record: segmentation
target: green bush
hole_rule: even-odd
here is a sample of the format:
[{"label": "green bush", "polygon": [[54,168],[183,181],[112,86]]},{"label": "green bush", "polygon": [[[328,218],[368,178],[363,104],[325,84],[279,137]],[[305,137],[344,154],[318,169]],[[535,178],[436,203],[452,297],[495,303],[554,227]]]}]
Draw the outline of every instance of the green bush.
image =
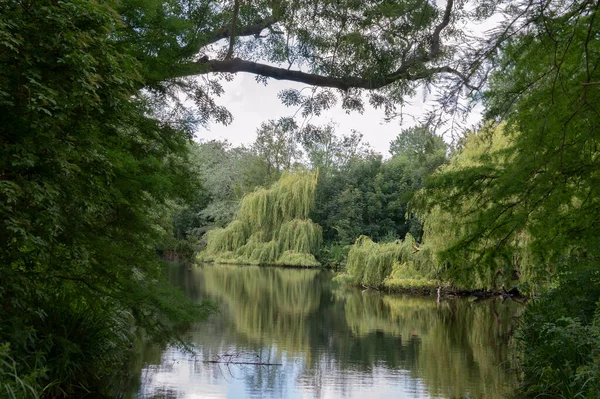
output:
[{"label": "green bush", "polygon": [[75,302],[70,299],[71,292],[47,297],[45,302],[39,302],[36,312],[26,315],[21,315],[18,321],[14,320],[13,333],[19,335],[22,339],[13,339],[14,345],[7,343],[0,345],[0,391],[10,398],[47,397],[67,397],[92,391],[97,393],[106,392],[105,382],[117,370],[123,369],[131,354],[135,337],[132,330],[133,320],[130,314],[98,304],[91,306],[83,301]]},{"label": "green bush", "polygon": [[600,273],[594,261],[583,262],[571,261],[560,267],[562,271],[556,286],[528,304],[515,336],[516,343],[519,350],[519,366],[523,374],[522,389],[521,395],[525,397],[596,398],[600,396]]},{"label": "green bush", "polygon": [[0,393],[9,399],[26,398],[38,398],[38,393],[35,387],[37,379],[45,375],[45,369],[38,369],[28,375],[22,375],[19,371],[19,365],[10,354],[10,343],[2,343],[0,346]]},{"label": "green bush", "polygon": [[314,256],[320,249],[322,242],[322,228],[307,217],[314,202],[314,192],[318,177],[318,172],[297,171],[286,173],[268,189],[259,189],[246,195],[243,199],[233,221],[224,228],[211,229],[206,235],[207,244],[205,250],[198,254],[197,259],[206,262],[212,261],[243,264],[273,265],[320,266]]},{"label": "green bush", "polygon": [[354,284],[360,284],[379,287],[383,285],[385,279],[388,278],[394,269],[395,264],[411,263],[410,269],[416,274],[409,276],[412,278],[419,278],[424,277],[418,272],[414,262],[416,259],[414,251],[415,241],[411,235],[407,234],[404,240],[397,240],[393,242],[381,243],[376,243],[366,236],[360,236],[350,250],[348,256],[346,271],[351,278]]},{"label": "green bush", "polygon": [[155,251],[166,235],[165,217],[179,200],[186,200],[190,180],[187,159],[188,132],[152,117],[161,100],[139,91],[144,81],[134,44],[124,38],[124,21],[115,8],[119,2],[78,0],[62,1],[41,0],[28,5],[14,1],[2,2],[0,18],[0,212],[0,397],[79,397],[88,392],[102,394],[111,388],[104,378],[119,373],[132,350],[132,328],[155,340],[180,342],[180,326],[201,319],[207,306],[193,303],[168,283],[164,265],[158,261]]}]

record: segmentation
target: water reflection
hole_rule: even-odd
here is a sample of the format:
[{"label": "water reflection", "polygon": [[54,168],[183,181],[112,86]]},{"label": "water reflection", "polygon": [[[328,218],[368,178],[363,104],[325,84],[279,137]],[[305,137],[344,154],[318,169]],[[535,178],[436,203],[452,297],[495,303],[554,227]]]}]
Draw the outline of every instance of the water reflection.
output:
[{"label": "water reflection", "polygon": [[[173,267],[172,278],[192,298],[211,297],[220,304],[222,312],[189,330],[189,337],[197,347],[195,356],[173,348],[164,349],[159,359],[149,359],[142,370],[141,385],[136,396],[142,398],[206,398],[219,397],[294,398],[298,397],[333,398],[501,398],[506,396],[514,382],[514,376],[507,370],[508,350],[507,342],[511,332],[511,319],[519,310],[517,303],[493,300],[479,303],[463,300],[451,300],[437,304],[434,299],[391,295],[332,286],[330,273],[315,270],[207,265],[191,270]],[[281,365],[232,364],[239,363],[276,363]],[[227,363],[206,363],[221,359]]]}]

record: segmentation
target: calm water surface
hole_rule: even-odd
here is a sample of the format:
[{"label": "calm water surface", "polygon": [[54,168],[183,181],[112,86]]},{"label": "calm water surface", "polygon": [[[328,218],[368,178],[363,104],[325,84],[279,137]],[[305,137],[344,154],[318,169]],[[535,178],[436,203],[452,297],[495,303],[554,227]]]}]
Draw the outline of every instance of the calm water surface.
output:
[{"label": "calm water surface", "polygon": [[[244,266],[206,265],[192,269],[173,267],[171,276],[193,300],[208,296],[220,304],[221,312],[190,329],[188,336],[197,348],[194,356],[174,348],[148,348],[141,374],[141,386],[133,396],[139,398],[477,398],[504,398],[514,384],[514,375],[507,370],[509,358],[508,341],[519,306],[511,301],[492,300],[478,303],[466,300],[447,300],[439,304],[432,298],[392,295],[369,290],[345,289],[331,283],[331,273],[315,270],[271,268]],[[234,362],[267,363],[273,365],[234,364]]]}]

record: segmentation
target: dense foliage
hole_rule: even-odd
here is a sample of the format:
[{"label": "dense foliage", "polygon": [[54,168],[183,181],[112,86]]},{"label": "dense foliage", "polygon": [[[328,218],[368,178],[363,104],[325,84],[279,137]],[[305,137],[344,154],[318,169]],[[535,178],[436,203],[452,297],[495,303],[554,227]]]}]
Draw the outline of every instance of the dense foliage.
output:
[{"label": "dense foliage", "polygon": [[600,275],[596,260],[585,260],[568,259],[560,262],[558,277],[554,287],[546,292],[538,299],[529,304],[525,313],[520,321],[520,327],[516,335],[516,339],[523,376],[523,394],[528,397],[545,396],[574,398],[578,397],[591,398],[600,396],[600,312],[598,308],[600,297]]},{"label": "dense foliage", "polygon": [[[312,219],[322,226],[326,250],[322,255],[325,263],[334,262],[340,264],[344,252],[341,248],[352,244],[360,235],[366,235],[377,241],[391,241],[404,238],[408,232],[418,239],[422,233],[422,223],[409,209],[408,204],[416,190],[422,187],[425,178],[437,167],[446,161],[446,146],[442,139],[438,137],[429,129],[421,127],[403,130],[391,145],[394,149],[391,158],[387,159],[369,149],[360,146],[361,137],[356,133],[338,138],[329,138],[332,133],[330,126],[313,132],[313,141],[304,147],[311,160],[309,165],[320,167],[320,175],[317,190],[316,205],[312,214]],[[419,147],[418,142],[430,143]],[[327,146],[316,144],[326,142]]]},{"label": "dense foliage", "polygon": [[[434,177],[432,184],[418,195],[415,203],[426,209],[423,213],[424,225],[423,241],[425,246],[433,255],[429,266],[429,270],[436,270],[439,276],[452,281],[461,287],[496,289],[502,286],[511,287],[518,283],[522,288],[532,282],[532,288],[543,282],[549,270],[538,268],[542,259],[536,257],[528,246],[532,240],[532,235],[525,228],[515,231],[515,235],[501,245],[495,239],[479,237],[477,242],[472,244],[469,251],[458,251],[457,242],[474,229],[481,228],[489,222],[482,214],[487,211],[492,204],[484,206],[479,202],[480,196],[467,196],[460,188],[459,179],[467,179],[475,175],[494,174],[490,169],[501,167],[514,159],[512,148],[515,136],[504,133],[504,125],[498,126],[487,126],[476,132],[469,133],[463,140],[463,146],[460,152],[453,156],[449,164],[442,167]],[[488,186],[476,188],[482,190],[480,195],[487,195],[494,187]],[[445,179],[455,179],[442,187],[434,186]]]},{"label": "dense foliage", "polygon": [[[486,95],[489,115],[503,119],[506,123],[497,128],[503,131],[493,136],[508,141],[500,151],[494,148],[479,152],[471,163],[440,174],[427,194],[431,202],[466,220],[456,227],[462,231],[455,237],[450,255],[470,254],[481,257],[489,270],[498,268],[493,262],[496,255],[506,256],[523,250],[537,255],[536,263],[541,269],[570,251],[591,256],[598,250],[598,150],[597,146],[600,118],[596,108],[599,93],[596,86],[587,84],[598,80],[599,76],[595,66],[599,59],[600,47],[592,38],[598,35],[592,3],[578,2],[564,9],[557,5],[541,16],[539,29],[511,41],[506,47],[500,61],[504,70],[493,75],[489,90]],[[481,141],[491,143],[491,136],[483,133]]]},{"label": "dense foliage", "polygon": [[518,336],[524,378],[522,395],[529,397],[596,397],[598,393],[598,335],[597,331],[598,283],[600,200],[598,141],[600,129],[599,96],[600,28],[597,21],[598,3],[591,1],[558,2],[545,2],[534,7],[515,7],[515,22],[521,29],[502,45],[496,61],[499,68],[491,77],[485,97],[487,116],[503,123],[491,130],[484,128],[475,139],[480,145],[467,145],[454,164],[436,176],[424,194],[426,207],[434,215],[426,223],[434,223],[432,234],[441,244],[441,260],[450,276],[464,281],[512,284],[530,292],[542,292],[541,298],[528,305]]},{"label": "dense foliage", "polygon": [[[278,131],[273,127],[283,125],[284,121],[272,122],[261,127],[256,141],[250,148],[261,148],[253,151],[241,147],[229,148],[226,143],[213,142],[200,144],[194,152],[205,163],[198,167],[208,193],[208,203],[196,212],[196,230],[202,232],[215,226],[223,228],[223,221],[232,221],[232,214],[245,205],[246,199],[239,203],[239,193],[250,192],[257,186],[268,182],[293,166],[300,166],[319,171],[319,177],[316,181],[315,198],[309,212],[309,217],[323,229],[323,249],[316,255],[323,264],[336,266],[345,261],[349,246],[361,235],[366,235],[375,240],[392,241],[403,238],[409,233],[418,239],[422,236],[422,222],[408,209],[408,204],[413,195],[423,184],[427,176],[446,161],[446,144],[429,129],[422,127],[407,129],[401,132],[392,144],[392,157],[385,160],[362,143],[362,135],[356,132],[338,138],[332,126],[319,127],[310,125],[301,130],[289,121],[284,136],[289,149],[294,148],[293,154],[288,152],[286,165],[268,164],[269,157],[263,157],[260,153],[277,154],[282,151]],[[218,248],[208,247],[215,255]],[[218,212],[223,212],[221,218],[217,219]],[[214,215],[212,221],[206,218],[210,215]],[[231,251],[228,245],[224,252]]]},{"label": "dense foliage", "polygon": [[207,233],[207,248],[198,256],[201,260],[227,263],[258,264],[265,265],[274,264],[298,266],[319,266],[314,256],[318,251],[322,241],[322,228],[307,217],[314,204],[315,193],[318,177],[318,171],[313,172],[297,171],[285,174],[268,189],[259,189],[248,194],[242,199],[234,220],[224,228],[213,229]]},{"label": "dense foliage", "polygon": [[[151,88],[167,93],[178,87],[194,88],[186,91],[186,97],[199,107],[188,114],[206,123],[212,119],[227,122],[233,117],[215,101],[224,90],[219,81],[227,75],[215,75],[210,72],[222,74],[244,72],[257,74],[257,81],[266,83],[269,78],[295,81],[316,87],[310,95],[296,89],[284,90],[279,95],[286,105],[302,107],[302,115],[319,114],[339,102],[347,110],[362,110],[367,103],[382,108],[391,116],[396,112],[396,105],[415,92],[417,82],[422,80],[452,89],[448,97],[454,104],[466,79],[467,64],[454,47],[445,45],[446,40],[461,38],[462,26],[457,23],[460,16],[476,19],[485,18],[486,12],[467,9],[462,2],[449,1],[441,8],[426,0],[406,0],[399,2],[366,1],[262,0],[252,2],[207,0],[195,2],[169,0],[162,2],[124,2],[121,10],[126,27],[126,40],[133,44]],[[179,106],[185,102],[182,97],[171,96]]]},{"label": "dense foliage", "polygon": [[138,72],[139,66],[127,45],[117,41],[121,24],[110,4],[84,1],[19,3],[10,1],[0,3],[0,275],[0,386],[3,397],[38,396],[65,397],[89,390],[110,393],[108,379],[127,362],[140,332],[153,339],[176,339],[176,326],[200,318],[208,308],[204,305],[193,305],[167,283],[154,249],[164,236],[165,217],[171,198],[184,196],[188,180],[185,160],[187,135],[153,118],[144,97],[135,93],[143,78]]}]

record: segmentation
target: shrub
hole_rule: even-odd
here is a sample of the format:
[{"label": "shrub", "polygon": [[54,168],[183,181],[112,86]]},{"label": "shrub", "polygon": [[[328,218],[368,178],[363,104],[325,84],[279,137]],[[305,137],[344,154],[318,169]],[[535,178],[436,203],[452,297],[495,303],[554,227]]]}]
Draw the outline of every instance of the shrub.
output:
[{"label": "shrub", "polygon": [[600,398],[600,272],[594,262],[589,260],[583,262],[571,260],[562,265],[557,285],[546,292],[539,298],[529,303],[515,335],[515,341],[519,350],[519,366],[523,374],[522,395],[526,397]]}]

